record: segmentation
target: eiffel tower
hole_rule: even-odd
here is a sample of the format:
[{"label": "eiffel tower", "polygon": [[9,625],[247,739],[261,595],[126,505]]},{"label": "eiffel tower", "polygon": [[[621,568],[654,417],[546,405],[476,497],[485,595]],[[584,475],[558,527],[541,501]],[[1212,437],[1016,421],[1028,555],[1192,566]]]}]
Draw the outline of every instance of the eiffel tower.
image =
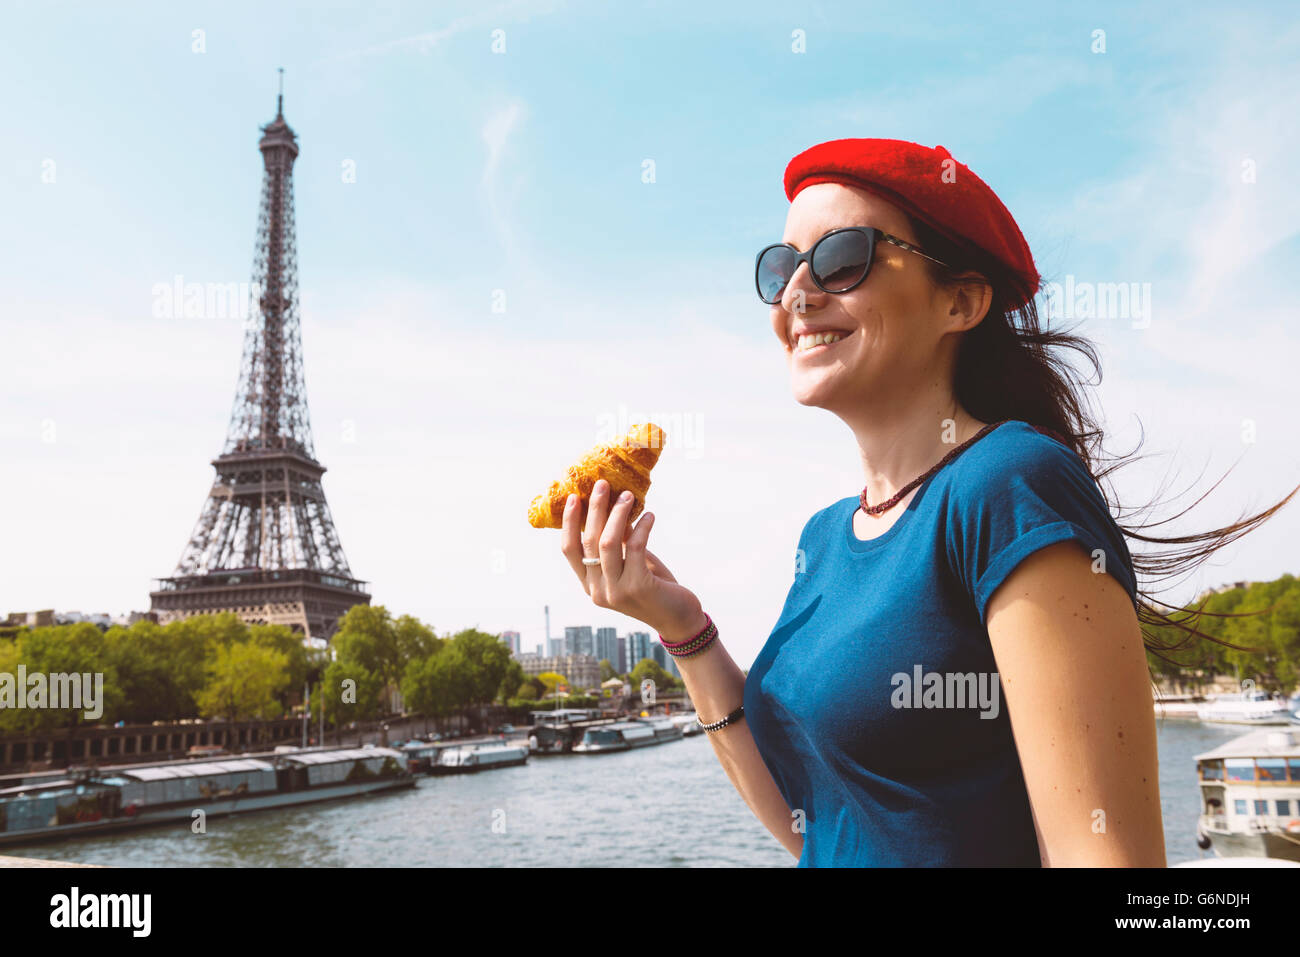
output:
[{"label": "eiffel tower", "polygon": [[198,521],[172,577],[158,579],[158,589],[151,592],[151,607],[162,623],[198,614],[232,611],[248,622],[286,624],[310,639],[330,639],[347,608],[371,601],[364,582],[352,576],[327,505],[321,481],[325,468],[315,459],[304,382],[299,315],[292,168],[299,151],[295,134],[284,119],[282,84],[275,119],[261,129],[260,149],[264,165],[253,279],[252,316],[246,329],[238,387],[224,450],[212,463],[217,475]]}]

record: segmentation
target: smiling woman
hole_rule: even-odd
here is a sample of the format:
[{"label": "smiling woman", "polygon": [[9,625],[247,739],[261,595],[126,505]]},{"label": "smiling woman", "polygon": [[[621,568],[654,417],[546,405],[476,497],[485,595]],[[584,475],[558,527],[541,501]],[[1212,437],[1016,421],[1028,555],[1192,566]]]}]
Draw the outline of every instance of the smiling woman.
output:
[{"label": "smiling woman", "polygon": [[[575,501],[564,512],[563,552],[595,604],[629,614],[655,627],[679,668],[722,766],[758,818],[803,866],[1164,865],[1153,712],[1141,623],[1169,621],[1145,601],[1139,574],[1177,573],[1273,514],[1283,503],[1229,528],[1164,541],[1118,525],[1093,469],[1102,436],[1087,414],[1080,381],[1054,348],[1076,348],[1096,361],[1086,340],[1039,329],[1033,299],[1040,277],[1014,218],[989,187],[945,150],[900,141],[864,139],[826,142],[794,157],[784,175],[790,206],[784,236],[756,256],[755,283],[787,360],[794,400],[832,412],[853,431],[866,486],[811,515],[798,541],[795,579],[776,625],[747,675],[740,673],[699,602],[646,547],[654,513],[629,526],[630,503],[609,504],[605,483],[596,483],[584,524]],[[1176,546],[1172,554],[1131,555],[1129,538]]]}]

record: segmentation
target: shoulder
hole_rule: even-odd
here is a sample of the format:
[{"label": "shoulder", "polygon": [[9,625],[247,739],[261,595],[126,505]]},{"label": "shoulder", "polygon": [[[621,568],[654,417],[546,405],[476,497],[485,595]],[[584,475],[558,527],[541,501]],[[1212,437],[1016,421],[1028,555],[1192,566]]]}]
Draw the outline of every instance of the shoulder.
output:
[{"label": "shoulder", "polygon": [[843,517],[851,514],[858,504],[858,496],[849,496],[828,505],[814,513],[806,522],[800,537],[800,543],[822,539],[831,534]]},{"label": "shoulder", "polygon": [[1073,449],[1025,422],[1014,420],[1001,425],[962,452],[949,466],[940,494],[950,515],[954,517],[989,511],[1015,510],[1025,501],[1038,499],[1059,505],[1074,503],[1073,507],[1106,511],[1104,495],[1085,463]]},{"label": "shoulder", "polygon": [[952,478],[960,488],[975,490],[987,490],[1025,481],[1036,482],[1057,480],[1067,477],[1078,480],[1081,476],[1094,483],[1085,465],[1076,452],[1058,440],[1019,420],[1013,420],[1002,424],[968,448],[953,463]]}]

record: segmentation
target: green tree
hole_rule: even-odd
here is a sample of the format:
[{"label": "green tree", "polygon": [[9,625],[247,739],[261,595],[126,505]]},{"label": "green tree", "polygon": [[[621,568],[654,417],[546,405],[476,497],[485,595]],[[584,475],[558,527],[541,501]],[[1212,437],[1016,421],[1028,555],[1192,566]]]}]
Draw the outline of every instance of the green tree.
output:
[{"label": "green tree", "polygon": [[671,675],[667,672],[653,658],[643,658],[632,670],[630,683],[633,689],[634,693],[638,693],[642,683],[647,677],[653,679],[656,689],[661,692],[675,687],[675,682]]},{"label": "green tree", "polygon": [[284,691],[288,681],[288,659],[285,654],[247,642],[237,642],[229,645],[217,645],[208,667],[209,680],[198,696],[199,712],[206,717],[224,717],[227,721],[250,720],[269,720],[280,716],[282,709],[277,697]]},{"label": "green tree", "polygon": [[380,699],[384,684],[378,676],[356,661],[339,659],[332,662],[326,667],[323,677],[323,699],[326,719],[338,727],[354,721],[364,721],[376,718],[380,712]]},{"label": "green tree", "polygon": [[196,630],[177,628],[178,623],[162,627],[148,620],[134,622],[129,628],[114,627],[105,631],[104,644],[109,662],[116,671],[123,698],[120,718],[130,723],[143,723],[155,720],[173,721],[198,715],[197,697],[205,683],[209,641]]},{"label": "green tree", "polygon": [[465,629],[453,636],[450,641],[450,649],[458,652],[466,664],[468,685],[466,706],[491,703],[500,697],[502,686],[514,666],[522,678],[522,670],[512,658],[509,649],[498,636],[473,629]]},{"label": "green tree", "polygon": [[384,683],[396,687],[400,682],[409,658],[397,626],[385,606],[354,605],[340,620],[339,626],[331,642],[337,660],[354,662],[376,676]]},{"label": "green tree", "polygon": [[[54,675],[89,674],[93,683],[98,684],[95,676],[102,675],[101,722],[110,723],[116,720],[124,701],[117,675],[105,647],[104,634],[93,624],[83,622],[69,625],[36,627],[20,632],[11,652],[12,666],[4,670],[16,676],[18,664],[25,665],[27,675],[43,674],[48,677]],[[88,722],[84,713],[91,708],[52,708],[0,709],[0,729],[11,732],[51,730],[66,727],[72,731]],[[14,688],[19,693],[24,695],[28,689]]]}]

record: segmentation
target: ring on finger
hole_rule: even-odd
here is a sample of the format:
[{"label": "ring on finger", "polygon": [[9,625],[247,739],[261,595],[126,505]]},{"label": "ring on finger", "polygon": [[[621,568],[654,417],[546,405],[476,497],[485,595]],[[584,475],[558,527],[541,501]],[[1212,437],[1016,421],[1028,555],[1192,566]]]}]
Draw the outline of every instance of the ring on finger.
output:
[{"label": "ring on finger", "polygon": [[595,558],[590,558],[584,557],[582,560],[583,565],[588,566],[601,565],[601,560],[599,557]]}]

